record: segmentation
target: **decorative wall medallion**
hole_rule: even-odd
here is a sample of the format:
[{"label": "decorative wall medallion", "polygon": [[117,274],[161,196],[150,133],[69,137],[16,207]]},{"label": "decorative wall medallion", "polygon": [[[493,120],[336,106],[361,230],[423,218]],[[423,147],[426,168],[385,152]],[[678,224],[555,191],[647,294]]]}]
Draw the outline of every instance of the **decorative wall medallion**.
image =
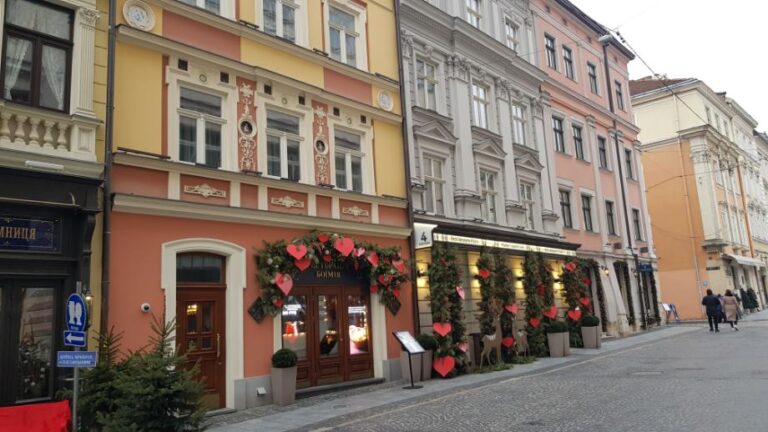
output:
[{"label": "decorative wall medallion", "polygon": [[204,83],[207,82],[207,76],[204,74],[200,74],[199,76],[199,80]]},{"label": "decorative wall medallion", "polygon": [[356,206],[348,207],[343,207],[342,209],[342,213],[345,214],[351,215],[357,217],[367,217],[370,215],[368,210],[362,209],[355,205]]},{"label": "decorative wall medallion", "polygon": [[315,143],[315,149],[317,153],[322,154],[327,154],[328,149],[326,144],[325,144],[324,140],[320,139],[318,139]]},{"label": "decorative wall medallion", "polygon": [[241,134],[246,137],[251,138],[255,135],[255,128],[253,124],[251,119],[247,118],[242,118],[239,123],[239,130]]},{"label": "decorative wall medallion", "polygon": [[151,31],[154,27],[156,22],[154,13],[150,7],[145,3],[139,0],[129,0],[124,3],[123,10],[123,15],[127,23],[132,27],[147,31]]},{"label": "decorative wall medallion", "polygon": [[292,208],[305,208],[305,203],[297,200],[288,195],[281,197],[274,197],[270,199],[271,204],[284,207],[289,209]]},{"label": "decorative wall medallion", "polygon": [[206,183],[199,185],[184,185],[184,192],[188,194],[194,194],[203,196],[204,198],[215,197],[222,198],[226,198],[226,191],[217,189],[213,187]]},{"label": "decorative wall medallion", "polygon": [[391,95],[388,91],[380,90],[378,94],[378,103],[381,108],[387,111],[391,111],[393,107],[393,100]]}]

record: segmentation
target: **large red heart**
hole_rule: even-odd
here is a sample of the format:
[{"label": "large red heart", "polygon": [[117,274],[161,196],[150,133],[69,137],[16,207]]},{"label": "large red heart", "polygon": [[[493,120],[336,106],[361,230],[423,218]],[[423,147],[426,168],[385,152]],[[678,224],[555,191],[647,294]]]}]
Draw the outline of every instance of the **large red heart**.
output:
[{"label": "large red heart", "polygon": [[469,347],[467,342],[462,342],[457,345],[458,349],[465,353],[467,352]]},{"label": "large red heart", "polygon": [[367,256],[367,259],[373,267],[374,267],[378,266],[379,262],[379,258],[377,253],[376,252],[372,252],[371,254]]},{"label": "large red heart", "polygon": [[302,244],[296,245],[290,244],[286,247],[286,251],[296,260],[300,260],[306,255],[307,251],[307,247]]},{"label": "large red heart", "polygon": [[505,309],[510,313],[514,315],[518,313],[519,309],[519,307],[517,303],[511,303],[513,304],[509,304],[505,305]]},{"label": "large red heart", "polygon": [[487,279],[489,278],[491,274],[490,270],[484,268],[480,268],[482,269],[479,269],[478,274],[482,279]]},{"label": "large red heart", "polygon": [[441,336],[445,337],[451,331],[452,327],[450,323],[433,323],[432,327],[435,332]]},{"label": "large red heart", "polygon": [[511,348],[509,347],[513,346],[515,341],[513,337],[507,337],[503,339],[502,338],[501,344],[505,346],[507,348]]},{"label": "large red heart", "polygon": [[530,325],[534,328],[537,328],[540,324],[540,319],[535,317],[534,318],[530,318],[529,321]]},{"label": "large red heart", "polygon": [[283,293],[286,297],[291,290],[293,285],[293,281],[290,275],[281,273],[278,273],[275,277],[275,283]]},{"label": "large red heart", "polygon": [[311,260],[308,258],[302,258],[304,259],[299,259],[294,262],[295,266],[301,271],[303,271],[307,269],[311,264]]},{"label": "large red heart", "polygon": [[574,310],[570,310],[566,313],[570,319],[574,321],[578,321],[581,317],[582,315],[582,311],[578,309]]},{"label": "large red heart", "polygon": [[458,295],[461,299],[465,299],[465,291],[463,287],[461,286],[456,286],[456,290]]},{"label": "large red heart", "polygon": [[323,233],[324,234],[319,234],[317,238],[319,242],[324,243],[325,243],[329,240],[329,236],[328,235]]},{"label": "large red heart", "polygon": [[590,304],[591,300],[589,297],[581,297],[579,300],[579,301],[582,305],[587,306]]},{"label": "large red heart", "polygon": [[382,275],[384,274],[377,276],[377,281],[384,286],[388,286],[391,281],[392,277],[388,275]]},{"label": "large red heart", "polygon": [[569,272],[573,272],[576,268],[576,264],[573,262],[569,262],[565,264],[565,270],[567,270]]},{"label": "large red heart", "polygon": [[455,365],[455,361],[454,357],[450,356],[445,356],[437,358],[433,362],[433,367],[443,378],[452,371]]},{"label": "large red heart", "polygon": [[405,272],[405,262],[402,260],[395,260],[393,261],[392,262],[392,266],[401,273]]},{"label": "large red heart", "polygon": [[557,307],[553,305],[548,309],[542,312],[543,315],[551,319],[554,319],[557,315],[557,311],[558,313]]},{"label": "large red heart", "polygon": [[338,238],[334,243],[334,248],[343,256],[348,256],[354,249],[354,241],[349,238]]}]

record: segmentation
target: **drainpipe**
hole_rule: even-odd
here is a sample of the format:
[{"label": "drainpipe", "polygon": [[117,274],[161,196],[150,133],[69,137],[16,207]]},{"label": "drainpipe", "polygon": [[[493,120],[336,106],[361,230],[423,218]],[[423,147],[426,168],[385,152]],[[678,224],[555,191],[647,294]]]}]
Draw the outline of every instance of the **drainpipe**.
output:
[{"label": "drainpipe", "polygon": [[111,222],[112,198],[112,187],[111,183],[113,155],[114,115],[115,54],[116,36],[115,30],[116,22],[116,0],[108,0],[108,43],[107,52],[108,56],[107,69],[106,123],[105,132],[104,176],[103,187],[103,211],[102,216],[103,220],[102,233],[102,266],[101,297],[100,334],[106,334],[108,330],[110,275],[109,271],[110,267]]},{"label": "drainpipe", "polygon": [[[614,142],[616,154],[617,167],[619,171],[622,200],[624,208],[625,224],[627,232],[627,238],[628,246],[632,254],[633,260],[635,267],[634,273],[638,290],[638,297],[643,328],[647,328],[647,323],[639,269],[639,259],[638,255],[635,251],[632,239],[632,233],[629,215],[630,210],[627,205],[625,182],[625,178],[621,161],[621,151],[619,143],[616,116],[611,85],[609,64],[607,48],[608,44],[614,37],[609,34],[605,34],[598,39],[603,44],[604,70],[610,111],[612,114],[612,123],[614,131]],[[629,305],[629,307],[634,309],[634,305]],[[631,286],[626,288],[632,290]]]},{"label": "drainpipe", "polygon": [[396,33],[396,38],[398,62],[401,115],[401,130],[404,154],[405,176],[405,189],[407,202],[408,222],[411,229],[410,242],[410,253],[411,259],[410,272],[412,288],[412,298],[413,306],[412,310],[414,326],[413,332],[417,335],[420,331],[420,327],[418,305],[418,277],[416,263],[415,240],[413,232],[414,226],[413,200],[410,190],[410,181],[411,177],[410,166],[410,155],[408,143],[407,125],[408,111],[409,107],[406,106],[405,87],[405,82],[401,36],[400,11],[400,0],[394,0]]}]

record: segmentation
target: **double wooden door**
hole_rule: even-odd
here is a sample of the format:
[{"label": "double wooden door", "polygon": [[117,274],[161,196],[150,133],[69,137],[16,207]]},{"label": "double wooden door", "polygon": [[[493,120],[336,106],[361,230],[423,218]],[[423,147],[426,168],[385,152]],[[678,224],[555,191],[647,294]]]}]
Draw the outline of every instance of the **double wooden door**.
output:
[{"label": "double wooden door", "polygon": [[370,301],[368,291],[358,286],[304,286],[294,288],[286,300],[282,311],[282,329],[283,347],[294,349],[299,357],[297,379],[297,387],[305,387],[316,386],[373,377],[373,361],[370,319]]}]

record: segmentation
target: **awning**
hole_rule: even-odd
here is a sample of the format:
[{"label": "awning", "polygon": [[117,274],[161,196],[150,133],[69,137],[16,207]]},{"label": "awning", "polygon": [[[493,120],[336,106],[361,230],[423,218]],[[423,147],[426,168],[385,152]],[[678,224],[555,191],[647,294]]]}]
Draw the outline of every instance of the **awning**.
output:
[{"label": "awning", "polygon": [[736,255],[728,254],[724,254],[724,257],[732,260],[736,262],[741,265],[759,267],[765,267],[766,265],[764,262],[758,259],[754,258]]}]

